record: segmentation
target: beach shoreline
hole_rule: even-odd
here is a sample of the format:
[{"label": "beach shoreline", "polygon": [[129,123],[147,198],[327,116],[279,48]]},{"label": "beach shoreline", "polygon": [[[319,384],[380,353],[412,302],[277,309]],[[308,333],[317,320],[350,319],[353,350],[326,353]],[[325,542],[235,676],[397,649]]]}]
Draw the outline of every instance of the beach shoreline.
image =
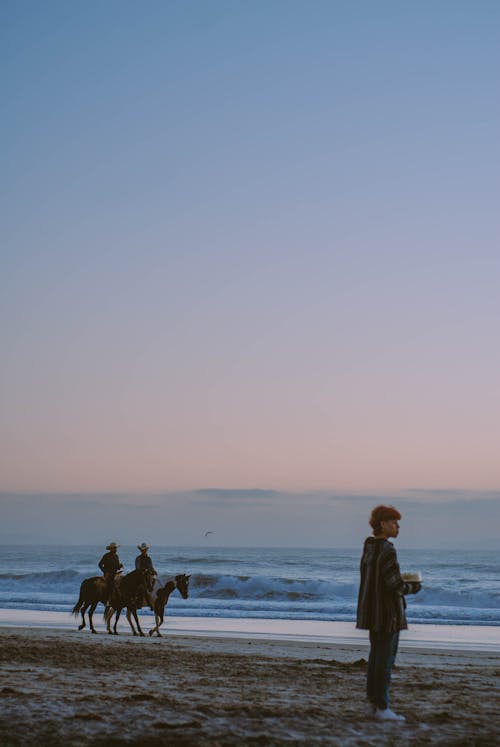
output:
[{"label": "beach shoreline", "polygon": [[19,627],[0,624],[0,668],[5,686],[0,690],[0,740],[6,747],[108,745],[144,745],[180,747],[225,747],[259,745],[321,744],[330,747],[381,745],[497,745],[496,725],[500,714],[498,677],[500,670],[500,653],[491,651],[401,645],[392,685],[393,707],[408,717],[405,725],[380,725],[367,718],[364,690],[368,646],[366,638],[344,641],[217,634],[189,633],[169,630],[170,618],[163,638],[135,637],[125,627],[117,637],[62,627]]},{"label": "beach shoreline", "polygon": [[[343,644],[363,647],[368,645],[366,631],[356,629],[354,622],[249,618],[192,617],[168,615],[161,629],[164,635],[199,637],[245,638],[274,641],[318,642],[335,645]],[[411,624],[407,630],[401,631],[399,647],[448,651],[492,652],[500,654],[500,626]],[[0,608],[0,627],[45,628],[76,630],[81,619],[68,612],[62,612]],[[146,632],[155,624],[152,614],[138,613],[142,626]],[[98,632],[105,632],[101,605],[94,614],[94,626]],[[124,614],[119,624],[119,632],[124,635],[131,632]],[[88,631],[88,614],[86,619]]]}]

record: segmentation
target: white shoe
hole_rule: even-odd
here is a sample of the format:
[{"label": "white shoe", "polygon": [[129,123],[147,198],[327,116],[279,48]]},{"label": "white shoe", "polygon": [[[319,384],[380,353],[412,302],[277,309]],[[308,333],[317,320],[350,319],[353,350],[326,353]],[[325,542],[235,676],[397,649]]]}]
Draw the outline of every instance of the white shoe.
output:
[{"label": "white shoe", "polygon": [[375,711],[374,716],[375,719],[381,721],[396,721],[403,722],[406,720],[404,716],[396,714],[392,710],[388,708],[384,709],[378,709],[378,707]]}]

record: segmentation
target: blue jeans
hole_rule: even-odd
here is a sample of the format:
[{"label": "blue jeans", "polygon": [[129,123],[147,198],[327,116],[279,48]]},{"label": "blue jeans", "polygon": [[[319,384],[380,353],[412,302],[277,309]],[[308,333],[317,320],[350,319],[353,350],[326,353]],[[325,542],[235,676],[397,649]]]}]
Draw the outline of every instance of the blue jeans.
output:
[{"label": "blue jeans", "polygon": [[368,663],[367,678],[367,695],[369,700],[376,708],[384,710],[389,707],[389,690],[391,678],[391,673],[396,657],[398,646],[399,636],[399,632],[392,633],[378,632],[370,631],[370,642],[371,646]]}]

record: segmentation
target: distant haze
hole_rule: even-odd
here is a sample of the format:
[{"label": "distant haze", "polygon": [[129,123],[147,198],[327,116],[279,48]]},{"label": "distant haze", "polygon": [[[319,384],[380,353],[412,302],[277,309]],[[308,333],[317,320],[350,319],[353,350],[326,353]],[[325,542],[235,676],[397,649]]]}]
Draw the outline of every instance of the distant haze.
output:
[{"label": "distant haze", "polygon": [[500,493],[470,494],[458,491],[407,491],[389,496],[339,493],[282,493],[270,490],[227,490],[211,489],[191,492],[141,495],[134,494],[0,495],[0,511],[2,518],[0,537],[1,543],[59,544],[106,544],[114,540],[126,545],[135,545],[146,540],[153,545],[330,547],[345,548],[358,546],[371,531],[367,523],[371,509],[380,502],[396,505],[402,513],[401,530],[397,543],[406,548],[496,549],[500,533]]}]

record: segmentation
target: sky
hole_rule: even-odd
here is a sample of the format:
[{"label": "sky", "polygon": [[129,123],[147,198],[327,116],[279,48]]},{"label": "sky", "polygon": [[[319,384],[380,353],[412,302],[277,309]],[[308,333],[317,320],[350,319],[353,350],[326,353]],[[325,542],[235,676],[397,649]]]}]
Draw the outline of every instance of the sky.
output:
[{"label": "sky", "polygon": [[[41,505],[58,495],[72,507],[75,494],[90,508],[95,495],[143,507],[167,494],[172,513],[189,526],[205,490],[221,491],[234,516],[250,501],[246,522],[262,522],[253,490],[269,495],[265,537],[284,545],[281,508],[296,506],[289,516],[330,516],[328,496],[351,496],[351,517],[358,519],[359,496],[409,498],[425,512],[429,499],[441,510],[444,496],[474,512],[484,499],[496,510],[500,487],[499,219],[500,5],[492,1],[389,2],[302,0],[115,2],[35,2],[3,3],[0,14],[2,60],[0,314],[2,359],[0,397],[0,492],[10,506]],[[54,538],[68,530],[54,511]],[[296,523],[290,522],[288,540],[299,542]]]}]

